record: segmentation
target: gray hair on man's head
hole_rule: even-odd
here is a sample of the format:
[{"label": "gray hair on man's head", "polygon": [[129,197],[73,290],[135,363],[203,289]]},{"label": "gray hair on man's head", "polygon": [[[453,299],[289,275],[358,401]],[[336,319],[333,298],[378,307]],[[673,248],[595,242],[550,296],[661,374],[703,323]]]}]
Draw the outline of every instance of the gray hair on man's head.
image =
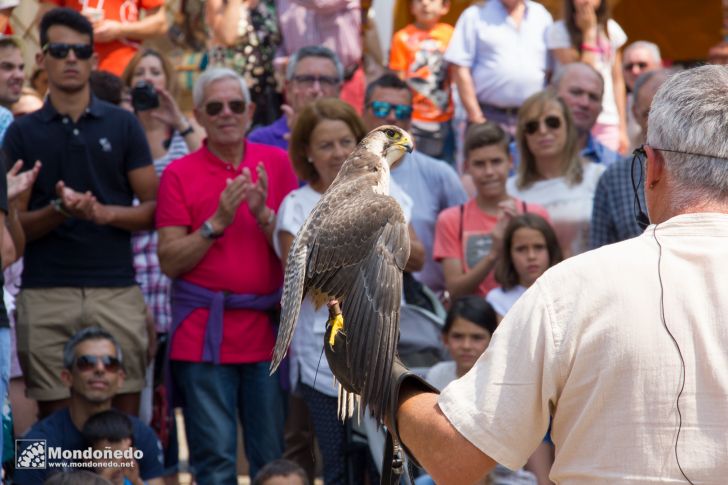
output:
[{"label": "gray hair on man's head", "polygon": [[63,364],[65,368],[70,370],[73,366],[76,357],[75,352],[76,347],[82,342],[90,340],[108,340],[114,345],[117,359],[123,364],[122,354],[122,350],[120,345],[113,335],[107,331],[98,327],[86,327],[73,335],[65,344],[63,352]]},{"label": "gray hair on man's head", "polygon": [[561,83],[564,78],[569,75],[570,72],[575,69],[586,69],[592,72],[600,81],[602,85],[602,91],[604,88],[604,77],[598,70],[591,65],[583,62],[573,62],[561,66],[556,72],[552,78],[550,83],[550,87],[558,90]]},{"label": "gray hair on man's head", "polygon": [[225,79],[233,79],[239,82],[241,91],[246,104],[250,104],[251,100],[250,93],[244,78],[232,69],[221,67],[216,67],[205,70],[197,80],[193,88],[193,103],[196,109],[201,107],[205,100],[205,92],[208,86],[217,81]]},{"label": "gray hair on man's head", "polygon": [[288,61],[286,72],[286,80],[291,81],[294,75],[297,65],[303,59],[309,57],[327,58],[333,63],[336,69],[338,80],[341,83],[344,79],[344,69],[342,64],[335,52],[324,46],[317,46],[310,46],[302,47],[291,55]]},{"label": "gray hair on man's head", "polygon": [[674,74],[661,86],[653,100],[648,119],[647,144],[656,149],[671,150],[681,152],[660,151],[668,171],[676,184],[672,206],[673,210],[679,211],[693,204],[728,200],[728,111],[728,66],[707,65]]},{"label": "gray hair on man's head", "polygon": [[661,64],[662,60],[660,50],[658,45],[652,42],[641,40],[639,40],[632,43],[626,47],[623,53],[623,60],[626,56],[631,50],[638,49],[643,49],[649,52],[655,62]]}]

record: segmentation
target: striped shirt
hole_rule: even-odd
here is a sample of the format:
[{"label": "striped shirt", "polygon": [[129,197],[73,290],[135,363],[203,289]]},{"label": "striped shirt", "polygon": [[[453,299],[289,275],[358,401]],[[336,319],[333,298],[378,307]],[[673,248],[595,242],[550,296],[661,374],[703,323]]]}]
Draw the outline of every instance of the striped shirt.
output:
[{"label": "striped shirt", "polygon": [[[141,288],[145,301],[153,316],[157,333],[164,333],[168,331],[171,323],[170,296],[171,280],[161,272],[157,254],[158,236],[157,231],[138,231],[132,235],[133,264],[136,274],[136,279]],[[172,137],[168,151],[164,156],[154,161],[155,171],[159,177],[164,170],[171,162],[188,154],[188,149],[184,139],[179,133],[175,132]]]}]

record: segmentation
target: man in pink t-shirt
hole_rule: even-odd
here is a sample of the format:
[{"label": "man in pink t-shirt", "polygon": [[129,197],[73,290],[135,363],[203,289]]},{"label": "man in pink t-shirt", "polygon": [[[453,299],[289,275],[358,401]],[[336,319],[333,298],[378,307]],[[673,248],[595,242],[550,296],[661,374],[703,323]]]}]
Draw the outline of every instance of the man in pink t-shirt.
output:
[{"label": "man in pink t-shirt", "polygon": [[188,435],[194,437],[195,446],[190,446],[190,457],[198,482],[234,483],[236,478],[237,415],[241,419],[246,435],[246,452],[253,476],[266,463],[281,456],[283,449],[284,400],[276,376],[268,376],[268,369],[275,338],[274,322],[270,317],[279,304],[283,269],[270,244],[277,209],[285,196],[298,184],[285,152],[276,148],[247,142],[244,137],[254,110],[244,80],[232,70],[219,68],[206,71],[198,80],[193,93],[196,119],[207,131],[207,139],[200,149],[172,163],[164,172],[160,185],[156,219],[159,232],[159,257],[162,270],[174,280],[171,301],[173,318],[170,342],[170,356],[175,382],[185,403],[184,411]]}]

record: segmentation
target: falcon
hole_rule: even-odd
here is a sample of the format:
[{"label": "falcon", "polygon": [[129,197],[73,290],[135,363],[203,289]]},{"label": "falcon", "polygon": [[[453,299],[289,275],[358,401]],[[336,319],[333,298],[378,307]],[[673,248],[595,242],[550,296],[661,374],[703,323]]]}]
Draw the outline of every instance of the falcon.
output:
[{"label": "falcon", "polygon": [[[282,301],[281,322],[271,365],[271,373],[275,371],[284,357],[291,341],[303,298],[310,294],[317,309],[332,300],[339,300],[343,314],[326,345],[332,346],[337,331],[345,336],[348,347],[348,367],[358,370],[353,387],[361,390],[360,398],[368,405],[372,415],[381,422],[388,407],[390,375],[399,333],[399,311],[402,292],[402,272],[409,257],[410,245],[407,224],[399,204],[389,194],[390,171],[413,146],[410,134],[396,126],[384,125],[370,132],[344,162],[336,178],[307,218],[294,240],[286,264]],[[340,387],[339,413],[352,415],[352,396]]]}]

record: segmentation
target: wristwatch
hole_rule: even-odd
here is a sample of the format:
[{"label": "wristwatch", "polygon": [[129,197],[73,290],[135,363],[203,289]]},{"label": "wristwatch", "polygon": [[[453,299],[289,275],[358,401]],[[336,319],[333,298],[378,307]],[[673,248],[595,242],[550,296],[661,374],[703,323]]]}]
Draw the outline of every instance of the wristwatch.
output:
[{"label": "wristwatch", "polygon": [[223,236],[224,232],[216,233],[210,221],[205,221],[202,225],[200,229],[200,233],[203,238],[212,240],[217,239]]},{"label": "wristwatch", "polygon": [[63,204],[62,200],[59,198],[57,198],[50,201],[50,206],[57,212],[68,218],[72,217],[72,216],[68,211]]}]

